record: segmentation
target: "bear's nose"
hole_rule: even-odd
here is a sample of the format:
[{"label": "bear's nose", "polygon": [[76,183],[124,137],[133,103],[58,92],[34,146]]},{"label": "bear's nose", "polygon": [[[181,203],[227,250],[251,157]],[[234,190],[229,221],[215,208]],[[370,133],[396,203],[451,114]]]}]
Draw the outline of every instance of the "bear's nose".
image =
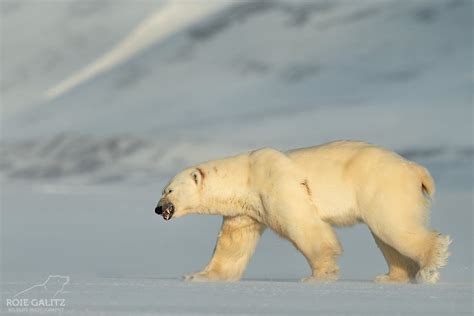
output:
[{"label": "bear's nose", "polygon": [[161,215],[163,213],[163,209],[161,205],[158,205],[155,209],[155,213],[159,215]]}]

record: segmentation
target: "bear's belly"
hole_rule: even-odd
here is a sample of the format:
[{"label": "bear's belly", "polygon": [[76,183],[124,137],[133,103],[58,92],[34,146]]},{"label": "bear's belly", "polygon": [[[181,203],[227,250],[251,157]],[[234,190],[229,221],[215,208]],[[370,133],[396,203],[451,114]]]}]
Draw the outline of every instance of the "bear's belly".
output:
[{"label": "bear's belly", "polygon": [[355,210],[351,209],[344,211],[332,211],[320,212],[321,219],[326,222],[330,224],[335,226],[346,227],[351,226],[357,223],[361,223],[362,219],[357,215]]},{"label": "bear's belly", "polygon": [[319,217],[324,221],[336,226],[351,226],[362,221],[357,208],[356,201],[350,190],[330,190],[326,192],[319,192],[318,197],[314,198],[314,202],[318,212]]}]

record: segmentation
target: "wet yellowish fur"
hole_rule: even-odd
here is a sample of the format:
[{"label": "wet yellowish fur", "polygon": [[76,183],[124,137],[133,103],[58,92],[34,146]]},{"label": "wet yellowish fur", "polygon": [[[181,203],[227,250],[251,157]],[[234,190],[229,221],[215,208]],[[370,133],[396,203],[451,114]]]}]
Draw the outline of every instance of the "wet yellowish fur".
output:
[{"label": "wet yellowish fur", "polygon": [[441,235],[427,227],[429,200],[435,192],[434,182],[429,173],[424,167],[403,158],[395,153],[367,143],[351,141],[339,141],[318,146],[282,152],[267,148],[224,159],[206,162],[185,170],[174,177],[166,187],[162,198],[173,203],[176,209],[175,218],[192,213],[223,215],[224,219],[212,259],[203,271],[186,276],[187,281],[235,281],[241,278],[264,229],[268,227],[291,242],[305,257],[313,273],[304,281],[325,281],[338,279],[337,259],[342,250],[332,226],[350,226],[360,222],[367,224],[387,262],[389,271],[386,275],[376,277],[377,282],[414,282],[435,283],[439,278],[438,269],[447,264],[449,236]]}]

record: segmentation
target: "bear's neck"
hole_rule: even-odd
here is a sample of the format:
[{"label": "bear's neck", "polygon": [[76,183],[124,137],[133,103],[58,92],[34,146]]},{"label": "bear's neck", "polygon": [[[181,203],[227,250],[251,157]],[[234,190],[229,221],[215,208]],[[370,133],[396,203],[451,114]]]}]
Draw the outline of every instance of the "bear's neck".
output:
[{"label": "bear's neck", "polygon": [[200,213],[204,214],[228,216],[247,215],[251,215],[255,212],[259,199],[253,196],[254,195],[246,190],[228,188],[230,194],[222,194],[206,197],[203,201]]},{"label": "bear's neck", "polygon": [[249,188],[249,162],[247,153],[227,159],[212,161],[198,166],[203,170],[205,174],[203,186],[204,186],[201,207],[199,213],[206,214],[230,216],[245,215],[249,215],[254,211],[259,200]]}]

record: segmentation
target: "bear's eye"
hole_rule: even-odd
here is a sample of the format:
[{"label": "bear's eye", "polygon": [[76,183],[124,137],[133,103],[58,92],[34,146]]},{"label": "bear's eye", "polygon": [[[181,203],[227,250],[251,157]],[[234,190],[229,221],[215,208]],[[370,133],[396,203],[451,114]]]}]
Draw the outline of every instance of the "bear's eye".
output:
[{"label": "bear's eye", "polygon": [[192,176],[195,183],[198,184],[198,177],[196,173],[193,173]]}]

